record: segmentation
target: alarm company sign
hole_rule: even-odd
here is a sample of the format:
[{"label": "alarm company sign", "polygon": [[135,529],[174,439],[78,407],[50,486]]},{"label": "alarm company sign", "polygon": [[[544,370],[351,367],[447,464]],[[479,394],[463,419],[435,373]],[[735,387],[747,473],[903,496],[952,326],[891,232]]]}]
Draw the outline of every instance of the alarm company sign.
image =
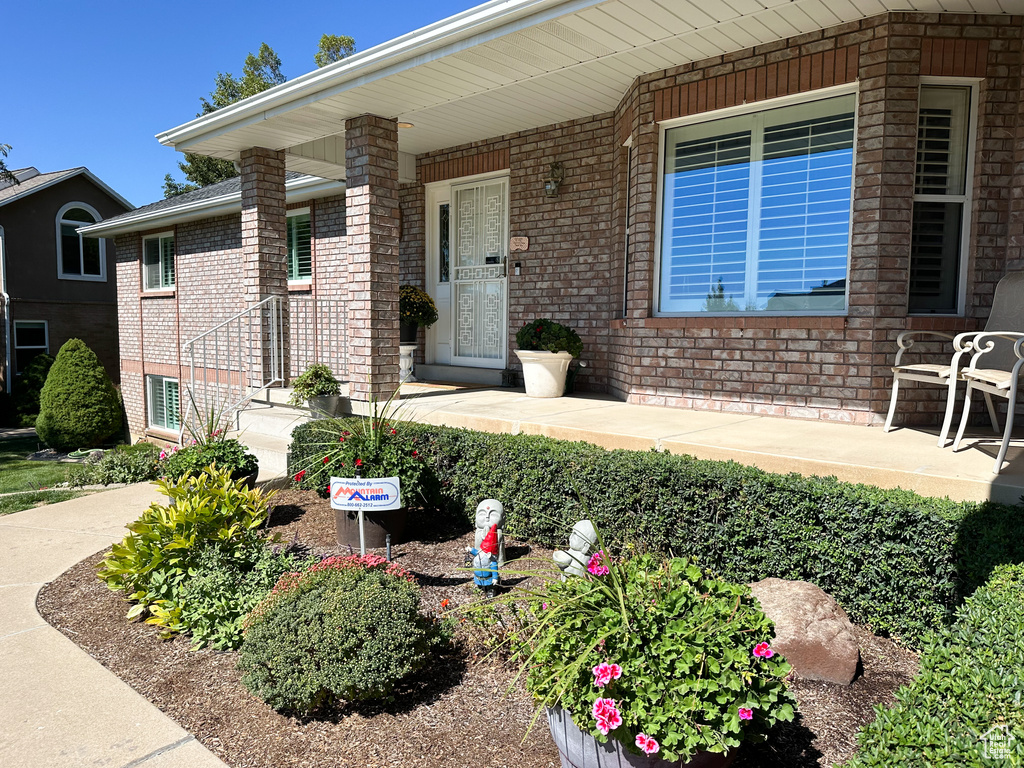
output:
[{"label": "alarm company sign", "polygon": [[381,511],[401,508],[400,481],[399,477],[377,478],[332,478],[330,484],[330,500],[332,508],[346,510]]}]

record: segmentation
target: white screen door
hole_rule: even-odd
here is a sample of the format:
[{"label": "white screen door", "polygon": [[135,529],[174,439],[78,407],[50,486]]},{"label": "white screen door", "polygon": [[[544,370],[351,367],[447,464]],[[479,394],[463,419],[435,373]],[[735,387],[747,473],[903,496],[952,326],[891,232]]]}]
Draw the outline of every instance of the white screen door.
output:
[{"label": "white screen door", "polygon": [[499,178],[451,186],[451,268],[453,324],[452,333],[452,364],[503,369],[506,364],[507,288],[506,271],[508,239],[508,178]]}]

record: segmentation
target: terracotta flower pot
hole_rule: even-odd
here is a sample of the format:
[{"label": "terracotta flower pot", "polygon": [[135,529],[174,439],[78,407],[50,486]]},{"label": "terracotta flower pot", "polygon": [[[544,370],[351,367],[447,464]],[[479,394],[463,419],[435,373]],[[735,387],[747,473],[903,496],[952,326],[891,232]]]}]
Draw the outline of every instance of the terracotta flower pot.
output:
[{"label": "terracotta flower pot", "polygon": [[559,397],[564,394],[567,371],[572,358],[569,352],[557,352],[526,350],[513,350],[522,364],[527,396],[539,398],[550,398]]},{"label": "terracotta flower pot", "polygon": [[627,751],[620,742],[611,739],[602,744],[589,733],[582,732],[575,724],[569,714],[562,708],[548,708],[547,715],[552,737],[559,751],[562,768],[727,768],[737,756],[735,751],[727,755],[705,752],[699,753],[689,762],[669,762],[656,755],[635,755]]}]

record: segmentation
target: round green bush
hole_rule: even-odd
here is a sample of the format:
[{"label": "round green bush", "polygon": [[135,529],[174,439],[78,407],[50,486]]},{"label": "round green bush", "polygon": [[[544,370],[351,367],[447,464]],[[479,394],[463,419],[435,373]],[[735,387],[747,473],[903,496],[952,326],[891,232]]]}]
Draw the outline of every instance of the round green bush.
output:
[{"label": "round green bush", "polygon": [[391,700],[396,685],[409,674],[423,667],[437,648],[449,639],[445,626],[419,614],[420,592],[410,573],[374,555],[329,558],[299,574],[286,574],[247,620],[239,661],[245,686],[277,711],[305,716],[339,701]]},{"label": "round green bush", "polygon": [[40,410],[36,425],[38,436],[52,449],[63,452],[98,445],[119,431],[122,425],[122,416],[117,392],[94,352],[81,339],[70,339],[60,349],[46,379],[40,395]]},{"label": "round green bush", "polygon": [[579,358],[582,352],[583,346],[582,341],[576,331],[569,327],[545,318],[528,321],[516,334],[517,343],[519,350],[561,352],[569,352],[573,358]]},{"label": "round green bush", "polygon": [[230,438],[211,442],[193,444],[179,450],[167,454],[162,466],[162,474],[172,481],[176,481],[187,475],[198,475],[208,467],[215,464],[218,468],[230,470],[233,477],[240,477],[258,470],[258,460],[256,456],[247,452],[247,448],[241,445],[237,439]]}]

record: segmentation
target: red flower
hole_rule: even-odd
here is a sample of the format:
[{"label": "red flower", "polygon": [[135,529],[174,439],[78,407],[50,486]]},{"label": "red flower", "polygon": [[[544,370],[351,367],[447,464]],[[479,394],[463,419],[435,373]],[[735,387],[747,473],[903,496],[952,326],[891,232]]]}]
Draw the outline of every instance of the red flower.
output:
[{"label": "red flower", "polygon": [[327,464],[329,460],[329,456],[325,456],[323,459],[323,464],[325,465]]},{"label": "red flower", "polygon": [[306,473],[306,470],[303,470],[299,472],[293,478],[296,483],[301,482],[304,477]]},{"label": "red flower", "polygon": [[359,467],[360,466],[362,465],[362,460],[360,459],[356,459],[355,466]]},{"label": "red flower", "polygon": [[344,441],[345,443],[345,438],[343,437],[339,437],[339,442],[343,443]]},{"label": "red flower", "polygon": [[342,435],[345,436],[349,436],[351,433],[348,431],[343,431]]},{"label": "red flower", "polygon": [[419,455],[417,450],[413,450],[412,452],[412,456],[415,457],[416,457]]},{"label": "red flower", "polygon": [[391,434],[395,435],[396,434],[397,434],[395,429],[393,427],[391,430]]},{"label": "red flower", "polygon": [[441,602],[441,606],[442,608],[446,608],[449,604],[449,600],[444,598]]}]

